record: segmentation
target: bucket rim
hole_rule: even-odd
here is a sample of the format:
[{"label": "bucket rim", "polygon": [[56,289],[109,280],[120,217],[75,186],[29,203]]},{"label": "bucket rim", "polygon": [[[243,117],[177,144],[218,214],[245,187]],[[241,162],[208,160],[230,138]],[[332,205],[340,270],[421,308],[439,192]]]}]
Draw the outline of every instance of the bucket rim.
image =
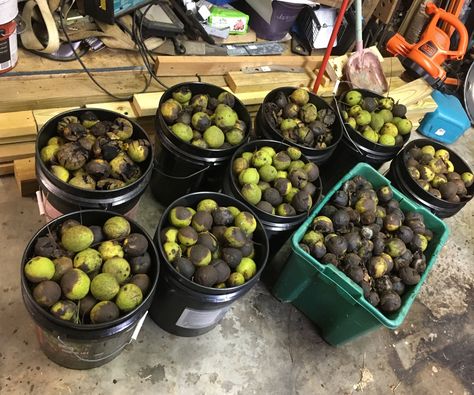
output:
[{"label": "bucket rim", "polygon": [[323,149],[319,149],[308,147],[293,141],[282,136],[281,132],[277,129],[272,126],[268,121],[268,117],[266,113],[262,113],[262,106],[270,101],[270,98],[280,91],[282,91],[286,94],[299,88],[298,87],[285,86],[276,88],[267,93],[258,111],[265,120],[268,128],[281,137],[282,141],[288,144],[310,152],[316,154],[321,153],[317,156],[322,156],[327,153],[331,152],[337,146],[341,140],[343,133],[343,126],[340,120],[332,106],[326,102],[323,98],[317,95],[310,91],[308,91],[309,97],[322,104],[327,108],[331,109],[335,114],[335,122],[339,123],[339,128],[341,132],[334,142],[329,146]]},{"label": "bucket rim", "polygon": [[[197,154],[207,152],[211,153],[228,154],[228,156],[236,149],[247,142],[251,134],[253,127],[250,115],[246,107],[238,97],[233,92],[216,85],[204,82],[192,81],[194,82],[184,82],[176,84],[170,87],[161,95],[155,115],[155,129],[158,130],[162,128],[166,130],[162,132],[169,138],[175,138],[179,140],[179,143],[186,146],[197,150]],[[233,109],[235,109],[237,104],[244,113],[247,120],[244,121],[247,127],[244,139],[239,144],[224,149],[214,148],[202,148],[178,139],[173,133],[161,114],[160,108],[163,103],[170,98],[170,96],[174,90],[184,86],[189,87],[197,87],[217,89],[223,92],[231,93],[234,96],[235,102]],[[172,141],[170,140],[173,145],[177,145]]]},{"label": "bucket rim", "polygon": [[[48,120],[41,128],[38,132],[35,143],[35,161],[36,173],[40,169],[51,182],[57,182],[62,186],[67,186],[67,188],[73,188],[73,191],[77,193],[84,192],[94,195],[100,196],[109,194],[113,191],[115,193],[119,193],[123,190],[136,187],[148,177],[153,167],[154,159],[154,151],[152,142],[143,128],[135,121],[127,116],[115,111],[100,108],[90,107],[86,108],[78,108],[61,112]],[[83,113],[87,111],[90,111],[95,113],[100,112],[116,116],[118,118],[123,118],[128,120],[133,125],[134,133],[138,130],[140,134],[139,138],[144,138],[150,143],[148,156],[145,161],[149,161],[148,165],[139,178],[131,183],[119,188],[111,190],[90,190],[79,188],[61,180],[52,174],[52,173],[43,162],[40,156],[40,151],[44,146],[40,148],[39,141],[43,133],[45,133],[52,124],[56,123],[59,119],[69,115],[73,115],[77,113]],[[141,162],[136,164],[140,166]]]},{"label": "bucket rim", "polygon": [[[379,99],[387,97],[366,89],[355,88],[353,89],[348,89],[344,91],[339,95],[334,97],[334,101],[340,121],[343,127],[343,132],[351,143],[355,145],[354,138],[359,139],[365,143],[363,144],[358,142],[356,143],[366,150],[372,150],[376,149],[383,152],[383,154],[387,155],[391,158],[403,149],[410,140],[411,132],[402,136],[403,140],[403,144],[398,146],[389,146],[373,142],[367,139],[359,133],[342,119],[341,109],[341,104],[347,106],[342,100],[349,91],[358,91],[369,97],[375,97]],[[404,115],[403,119],[408,119]]]},{"label": "bucket rim", "polygon": [[184,284],[187,288],[207,294],[222,295],[230,294],[247,288],[257,282],[266,265],[269,254],[269,241],[263,225],[260,219],[256,215],[257,228],[262,237],[261,243],[263,251],[262,263],[253,277],[248,281],[238,286],[225,288],[216,288],[203,286],[187,278],[177,271],[173,266],[166,258],[166,254],[163,249],[163,244],[161,241],[161,230],[163,230],[168,220],[168,215],[171,210],[182,202],[187,198],[201,197],[201,199],[222,199],[229,200],[231,204],[244,211],[254,212],[246,204],[231,196],[218,192],[200,191],[187,194],[176,199],[170,203],[161,216],[159,223],[154,236],[155,242],[158,246],[158,250],[168,270]]},{"label": "bucket rim", "polygon": [[[292,146],[282,141],[267,139],[258,139],[256,140],[251,140],[237,150],[234,153],[230,161],[227,174],[229,175],[231,189],[237,191],[239,197],[241,201],[245,201],[244,197],[237,186],[235,177],[232,170],[232,166],[235,159],[244,152],[250,152],[246,150],[246,148],[253,145],[260,146],[269,145],[275,148],[273,145],[277,144],[282,146],[285,148],[289,148]],[[316,207],[322,196],[322,181],[319,175],[317,179],[314,183],[317,191],[315,195],[317,194],[317,199],[314,200],[311,208],[308,212],[304,212],[293,216],[283,216],[268,213],[260,209],[255,205],[245,202],[260,216],[268,216],[280,220],[284,220],[293,219],[299,223],[309,216],[309,212]],[[306,163],[310,163],[310,161],[302,151],[301,159]],[[266,221],[261,219],[264,223]],[[319,169],[321,167],[317,165]]]},{"label": "bucket rim", "polygon": [[[22,256],[20,272],[21,284],[23,297],[27,299],[29,303],[36,307],[39,314],[49,322],[54,324],[60,327],[79,331],[83,333],[104,330],[123,325],[130,320],[145,306],[150,304],[154,296],[157,285],[160,272],[160,262],[159,255],[153,240],[142,226],[132,219],[114,211],[108,211],[93,209],[82,210],[62,215],[50,221],[40,228],[31,238],[26,247]],[[156,275],[150,284],[150,290],[139,306],[115,320],[109,322],[97,324],[77,324],[70,321],[66,321],[55,317],[44,308],[39,305],[34,299],[24,272],[24,267],[30,258],[27,253],[34,248],[34,242],[42,235],[50,231],[49,226],[56,226],[73,217],[80,217],[83,215],[95,215],[111,217],[116,216],[124,217],[131,223],[131,233],[134,228],[146,237],[148,242],[148,248],[147,252],[151,252],[152,260],[156,262]]]},{"label": "bucket rim", "polygon": [[444,199],[440,199],[426,191],[412,179],[408,172],[404,157],[408,152],[412,148],[418,144],[419,146],[428,145],[435,146],[436,149],[444,149],[448,151],[450,155],[450,159],[454,157],[456,161],[462,163],[466,170],[467,171],[472,173],[472,170],[466,161],[458,154],[453,150],[443,144],[436,141],[423,138],[419,138],[411,141],[403,148],[394,160],[394,165],[404,172],[409,179],[410,184],[412,184],[414,189],[413,193],[420,196],[425,199],[430,199],[442,209],[461,209],[471,200],[474,193],[474,184],[467,188],[468,193],[471,197],[469,199],[458,202],[450,202]]}]

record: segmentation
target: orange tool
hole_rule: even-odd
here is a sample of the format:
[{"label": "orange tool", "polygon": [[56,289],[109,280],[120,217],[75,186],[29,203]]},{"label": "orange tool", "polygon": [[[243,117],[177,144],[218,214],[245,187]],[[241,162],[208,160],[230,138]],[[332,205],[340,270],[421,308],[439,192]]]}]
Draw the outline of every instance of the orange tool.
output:
[{"label": "orange tool", "polygon": [[[446,61],[453,60],[461,60],[464,56],[466,52],[468,43],[468,35],[467,30],[463,23],[458,18],[459,13],[458,9],[463,6],[460,0],[453,9],[454,13],[448,12],[438,7],[432,3],[428,3],[426,7],[426,13],[432,17],[417,43],[411,44],[406,41],[400,34],[396,33],[387,41],[387,50],[394,55],[399,56],[403,65],[418,77],[425,78],[427,82],[436,88],[440,88],[445,84],[454,85],[458,85],[459,81],[455,78],[448,77],[443,65]],[[450,50],[450,39],[454,31],[458,31],[459,39],[456,50]],[[443,29],[437,26],[439,22],[443,22]]]}]

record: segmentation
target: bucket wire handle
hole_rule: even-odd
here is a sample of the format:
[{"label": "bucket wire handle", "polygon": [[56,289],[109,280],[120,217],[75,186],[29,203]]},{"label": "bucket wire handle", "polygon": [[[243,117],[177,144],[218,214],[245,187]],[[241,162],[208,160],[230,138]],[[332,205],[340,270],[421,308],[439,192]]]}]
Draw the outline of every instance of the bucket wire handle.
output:
[{"label": "bucket wire handle", "polygon": [[359,153],[359,154],[364,155],[360,150],[356,143],[353,141],[347,130],[346,125],[344,121],[340,112],[339,106],[335,95],[333,96],[334,98],[335,106],[338,113],[339,117],[342,121],[342,126],[344,130],[346,136],[352,143],[356,149]]},{"label": "bucket wire handle", "polygon": [[204,168],[198,171],[187,176],[172,176],[168,174],[165,173],[156,167],[153,167],[153,171],[155,171],[167,177],[180,180],[185,180],[193,177],[207,170],[212,166],[209,165]]}]

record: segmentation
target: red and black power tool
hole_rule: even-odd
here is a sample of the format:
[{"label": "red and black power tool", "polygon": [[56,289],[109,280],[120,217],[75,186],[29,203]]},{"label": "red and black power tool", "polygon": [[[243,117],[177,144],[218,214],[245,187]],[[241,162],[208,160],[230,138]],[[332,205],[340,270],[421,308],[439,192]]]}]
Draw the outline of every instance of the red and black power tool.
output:
[{"label": "red and black power tool", "polygon": [[[410,44],[398,33],[394,34],[387,42],[387,50],[394,55],[400,57],[403,65],[417,77],[422,77],[431,85],[436,88],[442,88],[444,84],[453,85],[459,85],[458,79],[448,77],[443,65],[446,61],[453,60],[461,60],[464,56],[466,52],[468,43],[468,35],[467,30],[463,23],[458,18],[460,8],[453,13],[446,11],[429,2],[426,6],[426,13],[433,16],[421,35],[420,40],[416,43]],[[450,51],[451,37],[455,30],[458,34],[458,42],[457,49]],[[438,27],[438,23],[442,23],[442,27]],[[457,2],[462,5],[463,2]]]}]

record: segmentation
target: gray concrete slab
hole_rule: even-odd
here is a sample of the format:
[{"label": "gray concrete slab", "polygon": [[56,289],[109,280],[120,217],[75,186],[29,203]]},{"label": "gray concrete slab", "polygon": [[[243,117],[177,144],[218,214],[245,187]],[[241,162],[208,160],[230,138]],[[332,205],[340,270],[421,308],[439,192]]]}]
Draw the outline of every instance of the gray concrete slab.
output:
[{"label": "gray concrete slab", "polygon": [[[451,235],[426,283],[402,326],[393,332],[383,328],[338,348],[330,346],[322,340],[313,324],[291,305],[279,303],[261,283],[234,305],[220,324],[211,332],[196,338],[181,338],[168,334],[147,318],[137,340],[126,347],[121,355],[105,366],[87,371],[69,370],[56,365],[43,355],[35,338],[34,326],[23,304],[19,285],[21,257],[26,244],[43,222],[33,198],[20,198],[13,177],[2,177],[0,181],[0,354],[0,394],[226,394],[350,394],[360,392],[371,394],[466,394],[474,392],[474,276],[473,255],[474,203],[470,203],[460,214],[446,221],[451,230]],[[161,210],[147,190],[140,207],[138,219],[152,235],[156,228]],[[474,167],[474,134],[472,130],[452,146]]]}]

